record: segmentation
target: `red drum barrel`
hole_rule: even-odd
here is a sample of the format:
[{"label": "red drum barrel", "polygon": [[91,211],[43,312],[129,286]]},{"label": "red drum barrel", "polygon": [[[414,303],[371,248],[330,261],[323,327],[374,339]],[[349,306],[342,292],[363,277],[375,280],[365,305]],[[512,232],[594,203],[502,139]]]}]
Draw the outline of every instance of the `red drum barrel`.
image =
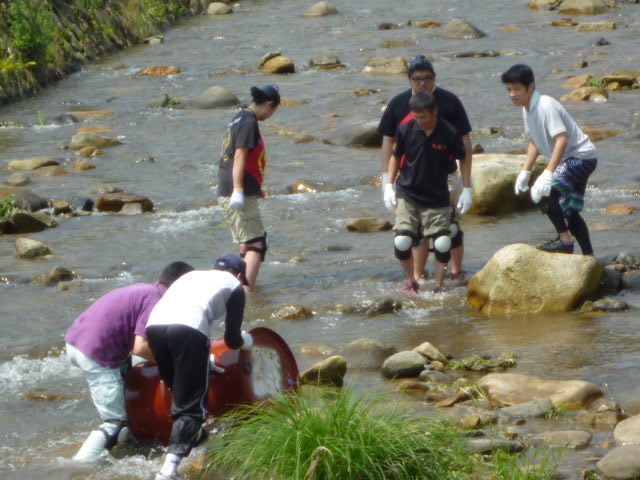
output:
[{"label": "red drum barrel", "polygon": [[[294,356],[285,341],[274,331],[264,327],[259,327],[249,331],[254,339],[254,348],[249,352],[229,349],[222,338],[211,340],[211,351],[215,356],[217,365],[225,369],[224,373],[211,372],[209,382],[207,414],[217,416],[229,411],[236,404],[253,403],[267,398],[278,392],[286,392],[296,388],[298,379],[298,368]],[[128,375],[125,384],[125,404],[131,431],[139,439],[145,441],[156,441],[167,444],[171,429],[171,393],[158,376],[157,367],[149,362],[143,362],[133,366]]]}]

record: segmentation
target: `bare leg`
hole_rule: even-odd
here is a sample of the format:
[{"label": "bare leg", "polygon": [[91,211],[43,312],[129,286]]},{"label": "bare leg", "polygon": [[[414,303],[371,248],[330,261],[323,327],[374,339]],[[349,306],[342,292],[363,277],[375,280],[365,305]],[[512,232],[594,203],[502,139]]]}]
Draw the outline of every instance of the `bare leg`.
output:
[{"label": "bare leg", "polygon": [[459,246],[451,249],[451,258],[450,262],[451,272],[452,275],[459,275],[462,271],[462,266],[464,251],[464,243]]},{"label": "bare leg", "polygon": [[425,270],[429,254],[428,241],[422,240],[419,245],[412,248],[413,266],[412,273],[413,271],[413,276],[408,278],[410,280],[419,281],[425,274]]},{"label": "bare leg", "polygon": [[[244,259],[247,266],[246,273],[246,277],[249,284],[248,286],[244,286],[245,292],[251,292],[257,279],[261,264],[261,257],[260,253],[251,250],[247,250],[246,244],[240,244],[240,250],[241,254],[244,254]],[[250,244],[255,247],[262,248],[262,243],[260,242]]]},{"label": "bare leg", "polygon": [[436,288],[440,288],[442,287],[444,278],[445,270],[447,264],[436,261],[435,264],[435,286]]}]

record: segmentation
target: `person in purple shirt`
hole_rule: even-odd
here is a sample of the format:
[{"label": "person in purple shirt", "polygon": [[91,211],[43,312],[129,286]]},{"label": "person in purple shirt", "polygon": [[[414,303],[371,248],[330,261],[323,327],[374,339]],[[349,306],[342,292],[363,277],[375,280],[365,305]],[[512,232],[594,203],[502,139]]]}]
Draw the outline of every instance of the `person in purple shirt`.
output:
[{"label": "person in purple shirt", "polygon": [[146,337],[145,329],[151,311],[171,284],[185,273],[194,269],[184,262],[173,262],[163,269],[157,283],[138,283],[113,290],[98,299],[74,321],[65,336],[67,355],[71,364],[80,368],[86,376],[93,402],[103,422],[98,429],[91,432],[73,459],[82,462],[93,462],[98,460],[116,445],[126,439],[128,431],[124,397],[124,374],[132,354],[154,362]]}]

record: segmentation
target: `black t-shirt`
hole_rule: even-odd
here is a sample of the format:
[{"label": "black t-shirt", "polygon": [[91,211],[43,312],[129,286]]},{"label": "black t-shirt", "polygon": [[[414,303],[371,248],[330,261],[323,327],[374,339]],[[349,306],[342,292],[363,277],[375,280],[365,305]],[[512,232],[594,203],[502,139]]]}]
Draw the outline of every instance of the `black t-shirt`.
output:
[{"label": "black t-shirt", "polygon": [[[469,120],[463,105],[457,96],[451,92],[437,86],[432,93],[435,97],[438,109],[438,118],[445,120],[455,127],[462,137],[472,131]],[[391,137],[395,137],[397,128],[402,120],[410,113],[409,102],[412,95],[412,90],[408,89],[394,97],[389,103],[383,114],[378,127],[378,132],[383,135]]]},{"label": "black t-shirt", "polygon": [[414,119],[403,124],[398,128],[395,138],[395,145],[394,156],[399,159],[403,158],[396,183],[397,187],[397,196],[418,204],[424,207],[437,208],[449,207],[450,201],[447,180],[448,175],[457,169],[456,159],[463,159],[465,155],[465,150],[460,133],[448,122],[439,118],[433,131],[428,137]]},{"label": "black t-shirt", "polygon": [[[241,147],[247,147],[250,151],[260,145],[261,139],[257,118],[253,112],[243,109],[234,116],[228,127],[227,131],[224,136],[221,148],[221,157],[219,163],[218,196],[230,196],[233,191],[233,179],[232,175],[235,150]],[[243,182],[244,195],[258,195],[260,191],[260,183],[250,174],[246,167]]]}]

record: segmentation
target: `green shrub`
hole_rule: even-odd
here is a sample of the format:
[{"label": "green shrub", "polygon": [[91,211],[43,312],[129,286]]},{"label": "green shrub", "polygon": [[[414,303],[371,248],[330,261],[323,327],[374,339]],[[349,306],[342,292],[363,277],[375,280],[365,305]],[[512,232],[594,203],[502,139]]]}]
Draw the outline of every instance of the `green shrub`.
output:
[{"label": "green shrub", "polygon": [[2,200],[0,200],[0,218],[2,218],[10,214],[16,209],[15,205],[13,201],[13,196],[10,196]]},{"label": "green shrub", "polygon": [[54,33],[55,25],[50,4],[46,1],[38,0],[12,0],[8,6],[8,20],[12,47],[17,51],[20,62],[32,61],[48,63],[52,61],[54,56]]}]

